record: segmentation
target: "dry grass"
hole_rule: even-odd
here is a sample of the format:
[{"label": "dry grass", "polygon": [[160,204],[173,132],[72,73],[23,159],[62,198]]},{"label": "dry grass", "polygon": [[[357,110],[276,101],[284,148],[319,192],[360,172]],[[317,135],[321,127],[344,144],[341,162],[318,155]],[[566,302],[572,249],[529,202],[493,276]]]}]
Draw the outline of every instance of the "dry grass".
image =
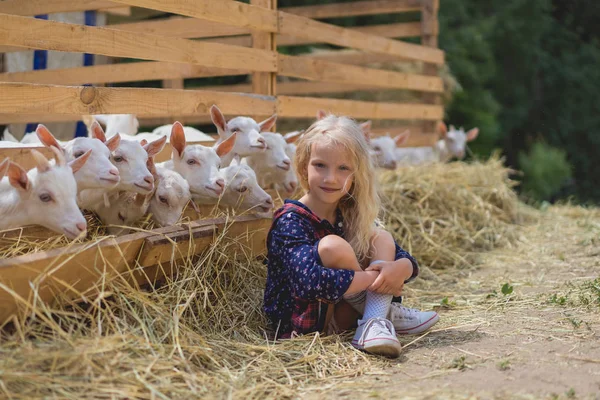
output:
[{"label": "dry grass", "polygon": [[[7,398],[59,397],[64,398],[262,398],[288,398],[348,388],[355,377],[367,374],[390,374],[391,361],[365,355],[350,346],[347,337],[310,335],[294,340],[274,343],[266,329],[261,309],[266,270],[262,262],[240,250],[235,243],[221,236],[207,252],[183,263],[177,276],[158,287],[139,290],[121,280],[108,281],[97,300],[82,304],[61,299],[53,305],[28,304],[28,316],[17,319],[1,333],[0,356],[0,393]],[[408,169],[382,174],[381,179],[387,197],[388,225],[403,244],[415,254],[423,266],[446,267],[469,265],[474,262],[473,254],[500,246],[509,246],[517,239],[522,216],[510,179],[498,159],[485,163],[468,166],[458,163],[449,166]],[[403,342],[411,347],[421,343],[405,337]],[[457,319],[450,324],[462,325]]]}]

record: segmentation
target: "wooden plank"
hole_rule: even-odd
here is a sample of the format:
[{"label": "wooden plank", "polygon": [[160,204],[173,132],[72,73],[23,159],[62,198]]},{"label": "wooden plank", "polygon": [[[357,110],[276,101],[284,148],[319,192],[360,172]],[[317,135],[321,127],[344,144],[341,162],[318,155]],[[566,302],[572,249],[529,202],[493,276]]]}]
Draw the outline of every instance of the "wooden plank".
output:
[{"label": "wooden plank", "polygon": [[241,58],[245,68],[254,71],[276,72],[276,54],[268,51],[204,42],[146,34],[121,31],[105,28],[61,23],[24,17],[1,14],[0,19],[0,44],[28,48],[100,54],[115,57],[135,58],[148,60],[187,63],[212,67],[239,69]]},{"label": "wooden plank", "polygon": [[[256,94],[260,94],[272,96],[276,95],[276,87],[277,73],[271,72],[254,72],[252,75],[252,92]],[[276,34],[271,32],[252,31],[252,48],[265,50],[277,53]],[[276,0],[250,0],[250,4],[264,8],[272,11],[277,9]]]},{"label": "wooden plank", "polygon": [[[393,56],[382,54],[373,54],[365,52],[352,50],[335,50],[333,51],[320,51],[312,53],[306,53],[297,56],[300,57],[313,58],[315,59],[340,63],[342,64],[363,65],[377,63],[388,63],[390,62],[399,63],[397,56]],[[404,64],[409,64],[408,62]]]},{"label": "wooden plank", "polygon": [[439,133],[434,133],[424,132],[422,124],[418,125],[414,124],[397,126],[381,128],[375,128],[371,130],[371,136],[375,137],[388,135],[394,137],[399,134],[402,133],[408,129],[410,130],[410,135],[406,143],[399,147],[412,147],[433,146],[439,138]]},{"label": "wooden plank", "polygon": [[[387,38],[395,38],[418,37],[421,33],[421,23],[400,23],[398,24],[389,24],[358,27],[351,28],[351,30],[362,33],[379,36]],[[318,36],[313,36],[308,38],[302,37],[297,37],[286,35],[277,35],[277,42],[278,46],[289,46],[324,43]],[[247,47],[251,46],[251,39],[247,36],[240,36],[236,37],[230,37],[210,39],[211,42]]]},{"label": "wooden plank", "polygon": [[353,84],[359,82],[366,85],[384,88],[392,88],[440,93],[444,90],[441,78],[368,68],[341,64],[303,57],[286,56],[280,54],[278,63],[279,75],[320,81]]},{"label": "wooden plank", "polygon": [[[422,5],[422,44],[427,47],[437,48],[438,44],[437,31],[437,18],[439,7],[439,0],[423,0]],[[441,104],[441,99],[440,95],[427,93],[422,95],[422,102],[429,104]],[[423,73],[427,75],[435,76],[439,75],[438,65],[426,64],[423,67]],[[435,132],[437,127],[437,122],[423,122],[423,130],[431,132]]]},{"label": "wooden plank", "polygon": [[420,0],[374,0],[370,1],[357,1],[309,6],[291,7],[283,8],[282,11],[308,18],[317,19],[354,16],[372,15],[420,11]]},{"label": "wooden plank", "polygon": [[441,50],[380,37],[316,21],[286,13],[279,12],[279,31],[281,34],[309,39],[336,45],[346,47],[367,51],[372,53],[394,55],[407,59],[440,64],[444,64],[444,54]]},{"label": "wooden plank", "polygon": [[20,83],[0,83],[0,110],[7,114],[62,114],[80,116],[86,114],[112,114],[131,113],[142,116],[160,116],[209,114],[209,108],[216,103],[224,113],[235,114],[243,114],[256,113],[262,115],[269,115],[275,112],[275,100],[266,96],[191,90],[148,89],[138,88],[117,88],[43,85]]},{"label": "wooden plank", "polygon": [[118,3],[145,8],[217,22],[229,25],[268,32],[277,32],[277,16],[276,12],[259,7],[235,1],[227,0],[211,1],[213,0],[195,0],[191,2],[178,0],[114,0]]},{"label": "wooden plank", "polygon": [[85,84],[115,83],[141,81],[191,78],[245,75],[250,71],[207,67],[197,65],[150,61],[145,62],[110,64],[69,68],[4,73],[0,73],[0,82],[22,82],[46,84],[78,85]]},{"label": "wooden plank", "polygon": [[[296,82],[279,82],[277,85],[278,94],[283,95],[313,94],[332,93],[344,93],[362,90],[381,90],[381,88],[371,87],[363,85],[357,85],[321,82],[298,81]],[[253,89],[251,84],[238,84],[236,85],[225,85],[205,87],[205,90],[210,90],[226,92],[251,93]]]},{"label": "wooden plank", "polygon": [[[169,19],[154,21],[147,21],[124,24],[110,25],[109,28],[135,32],[140,32],[171,37],[188,38],[219,38],[207,40],[211,42],[246,47],[252,47],[252,40],[250,36],[238,36],[248,33],[248,29],[227,26],[209,21],[203,21],[199,24],[197,19],[193,18],[174,17]],[[421,35],[421,22],[407,23],[388,24],[357,27],[351,29],[356,31],[388,38],[398,38],[417,37]],[[277,42],[279,46],[289,46],[322,43],[316,38],[303,38],[281,35],[277,35]],[[18,47],[0,46],[0,52],[22,51],[23,49]],[[395,60],[399,57],[387,56]],[[238,37],[222,37],[224,36],[236,36]]]},{"label": "wooden plank", "polygon": [[24,16],[33,16],[43,14],[48,14],[66,12],[71,12],[115,8],[120,8],[124,7],[111,1],[99,0],[80,0],[76,1],[70,0],[4,0],[0,2],[0,13]]},{"label": "wooden plank", "polygon": [[[59,294],[67,298],[77,300],[90,300],[99,292],[98,283],[118,279],[134,280],[140,283],[147,283],[147,276],[142,269],[151,266],[157,258],[145,253],[146,257],[140,258],[140,251],[147,239],[171,235],[192,229],[193,241],[198,243],[194,250],[196,254],[208,248],[212,242],[203,239],[208,232],[225,231],[226,241],[236,243],[242,252],[254,254],[264,253],[266,233],[270,220],[249,216],[230,219],[195,221],[187,225],[166,227],[147,232],[141,232],[114,238],[109,237],[96,242],[77,244],[49,251],[34,253],[0,261],[0,322],[5,321],[23,307],[15,298],[13,293],[30,303],[34,297],[39,301],[49,303]],[[171,245],[176,247],[171,251],[174,259],[181,259],[190,247],[188,242],[182,241]],[[159,259],[163,261],[166,257],[160,254]],[[35,295],[32,287],[37,288]]]},{"label": "wooden plank", "polygon": [[336,114],[347,115],[354,118],[375,119],[393,119],[397,120],[410,119],[438,120],[442,118],[443,114],[443,107],[434,105],[414,104],[384,103],[379,103],[359,101],[303,97],[278,96],[278,116],[284,117],[313,118],[319,108]]}]

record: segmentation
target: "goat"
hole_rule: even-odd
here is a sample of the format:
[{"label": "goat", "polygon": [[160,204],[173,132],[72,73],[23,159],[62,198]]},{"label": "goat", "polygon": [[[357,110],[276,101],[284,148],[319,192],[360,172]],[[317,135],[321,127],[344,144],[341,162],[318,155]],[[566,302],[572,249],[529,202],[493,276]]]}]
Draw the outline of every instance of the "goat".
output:
[{"label": "goat", "polygon": [[211,118],[218,131],[219,138],[214,147],[218,146],[222,142],[229,138],[232,134],[237,133],[237,137],[233,149],[221,159],[223,167],[228,166],[236,155],[243,157],[249,156],[255,153],[260,152],[266,149],[265,139],[260,132],[269,130],[275,123],[277,116],[276,114],[257,124],[254,119],[247,117],[235,117],[228,122],[217,106],[213,105],[210,110]]},{"label": "goat", "polygon": [[65,157],[67,161],[71,161],[81,156],[88,150],[94,150],[86,163],[78,172],[74,174],[77,183],[78,193],[85,189],[109,189],[114,187],[120,182],[119,170],[111,163],[110,158],[111,153],[117,149],[121,140],[119,133],[107,141],[103,131],[98,122],[94,121],[92,128],[92,138],[84,137],[76,138],[67,142],[59,142],[44,125],[39,124],[36,130],[36,134],[42,144],[50,148],[54,147],[60,151]]},{"label": "goat", "polygon": [[55,154],[56,164],[52,165],[41,153],[35,150],[31,150],[31,154],[37,166],[27,172],[20,166],[10,161],[6,175],[0,182],[0,229],[15,228],[31,224],[37,224],[64,235],[73,240],[87,231],[87,223],[76,203],[77,185],[73,174],[80,170],[91,155],[92,150],[88,150],[85,154],[73,160],[67,164],[61,152],[54,147],[50,148]]}]

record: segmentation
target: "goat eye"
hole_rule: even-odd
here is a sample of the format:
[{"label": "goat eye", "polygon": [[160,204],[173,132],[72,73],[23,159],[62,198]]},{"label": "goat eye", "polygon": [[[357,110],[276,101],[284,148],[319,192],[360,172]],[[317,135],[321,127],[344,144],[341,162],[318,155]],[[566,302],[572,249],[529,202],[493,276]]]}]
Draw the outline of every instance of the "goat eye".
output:
[{"label": "goat eye", "polygon": [[168,200],[167,198],[163,196],[159,196],[159,201],[164,204],[168,205]]},{"label": "goat eye", "polygon": [[118,163],[124,161],[124,158],[121,156],[115,156],[114,155],[113,160]]},{"label": "goat eye", "polygon": [[238,192],[242,193],[247,191],[249,189],[245,186],[243,186],[237,189],[238,191]]},{"label": "goat eye", "polygon": [[81,157],[84,153],[83,151],[79,151],[75,153],[74,152],[74,157],[77,158]]},{"label": "goat eye", "polygon": [[187,162],[188,165],[192,165],[196,164],[196,161],[193,159],[188,159]]},{"label": "goat eye", "polygon": [[53,199],[52,198],[49,194],[45,193],[39,196],[39,199],[43,202],[49,202]]},{"label": "goat eye", "polygon": [[377,151],[381,151],[380,147],[377,146],[373,148],[375,149],[373,150]]},{"label": "goat eye", "polygon": [[120,211],[118,214],[118,218],[123,222],[125,221],[125,215],[124,217]]}]

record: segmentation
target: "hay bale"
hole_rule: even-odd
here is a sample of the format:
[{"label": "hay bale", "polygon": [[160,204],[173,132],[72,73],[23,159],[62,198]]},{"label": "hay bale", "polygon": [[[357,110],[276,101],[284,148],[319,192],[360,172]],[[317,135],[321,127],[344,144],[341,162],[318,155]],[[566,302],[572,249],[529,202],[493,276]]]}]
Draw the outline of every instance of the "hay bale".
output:
[{"label": "hay bale", "polygon": [[438,164],[405,167],[381,173],[380,178],[385,210],[383,218],[386,226],[405,249],[413,254],[422,265],[437,268],[460,267],[472,265],[478,252],[490,250],[499,247],[512,245],[518,239],[518,225],[526,220],[527,216],[513,189],[516,183],[509,176],[511,171],[502,165],[502,161],[496,156],[486,162]]}]

